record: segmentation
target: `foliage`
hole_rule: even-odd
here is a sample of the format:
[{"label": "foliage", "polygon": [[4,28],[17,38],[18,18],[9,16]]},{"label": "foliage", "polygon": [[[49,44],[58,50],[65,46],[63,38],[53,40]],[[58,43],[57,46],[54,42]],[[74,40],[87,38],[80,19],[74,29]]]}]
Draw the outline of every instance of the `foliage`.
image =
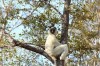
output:
[{"label": "foliage", "polygon": [[[56,24],[56,26],[59,31],[59,33],[58,38],[60,39],[62,23],[63,22],[62,15],[63,15],[62,13],[64,9],[62,6],[64,6],[64,2],[63,1],[59,1],[49,0],[51,1],[43,0],[45,1],[39,0],[22,0],[24,1],[19,0],[13,1],[14,0],[9,1],[5,2],[7,1],[2,0],[3,2],[4,7],[0,7],[0,47],[7,46],[12,46],[13,44],[9,42],[8,41],[4,35],[3,36],[1,39],[1,35],[2,31],[1,29],[4,24],[5,26],[5,31],[6,31],[12,36],[22,42],[26,42],[35,44],[36,45],[44,45],[47,32],[50,25],[51,23]],[[94,57],[96,52],[97,52],[98,54],[99,50],[98,48],[93,49],[90,44],[94,45],[96,44],[97,46],[98,33],[99,27],[98,29],[99,24],[97,20],[98,20],[97,15],[98,15],[97,13],[96,6],[99,6],[98,2],[91,2],[89,3],[85,2],[87,0],[82,0],[82,1],[86,3],[82,3],[79,1],[72,2],[69,8],[70,14],[70,18],[69,31],[68,44],[70,49],[68,50],[70,51],[69,56],[68,55],[69,60],[67,64],[73,65],[74,63],[81,65],[83,64],[84,66],[85,61],[89,62],[89,60],[91,60],[90,64],[91,63],[93,59],[95,62],[94,58],[96,58],[98,60],[99,57]],[[22,49],[17,47],[13,48],[14,47],[10,47],[8,48],[0,49],[0,62],[3,62],[5,66],[9,66],[10,65],[14,66],[15,65],[24,66],[24,64],[28,66],[35,66],[36,64],[39,66],[39,62],[36,62],[36,59],[33,59],[35,55],[39,57],[40,55],[25,50],[21,51]],[[23,54],[21,55],[17,55],[20,53],[16,53],[19,51],[21,53]],[[45,64],[46,66],[50,63],[45,62]],[[57,8],[58,10],[58,11],[56,10]],[[58,13],[60,12],[61,14]],[[11,60],[10,62],[8,61]],[[78,4],[75,4],[76,3]],[[90,58],[87,58],[88,57]]]}]

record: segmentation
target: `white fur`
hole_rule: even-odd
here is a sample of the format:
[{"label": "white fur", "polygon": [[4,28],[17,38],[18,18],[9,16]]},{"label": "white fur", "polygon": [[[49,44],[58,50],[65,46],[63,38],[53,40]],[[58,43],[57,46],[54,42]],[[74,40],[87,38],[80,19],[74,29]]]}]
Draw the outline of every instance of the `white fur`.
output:
[{"label": "white fur", "polygon": [[48,33],[48,34],[45,44],[45,52],[47,52],[52,58],[52,56],[56,57],[56,56],[60,55],[60,60],[65,60],[66,57],[68,53],[68,48],[67,44],[62,44],[59,42],[54,34]]}]

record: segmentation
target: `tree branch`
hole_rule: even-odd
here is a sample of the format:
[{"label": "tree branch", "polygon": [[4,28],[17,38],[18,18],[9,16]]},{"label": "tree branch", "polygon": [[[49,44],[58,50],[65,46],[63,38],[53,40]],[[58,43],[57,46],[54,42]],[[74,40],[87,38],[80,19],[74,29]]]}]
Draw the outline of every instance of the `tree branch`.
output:
[{"label": "tree branch", "polygon": [[9,33],[10,33],[15,29],[22,25],[22,23],[18,25],[10,30]]},{"label": "tree branch", "polygon": [[57,9],[52,5],[49,3],[46,4],[50,6],[57,12],[58,12],[59,15],[62,16],[62,13],[61,15],[60,11],[57,10],[59,9]]},{"label": "tree branch", "polygon": [[62,13],[61,15],[60,10],[59,12],[57,8],[56,8],[45,0],[41,0],[41,2],[43,2],[49,6],[51,6],[57,13],[58,11],[58,13],[62,18]]},{"label": "tree branch", "polygon": [[62,20],[63,18],[62,25],[61,38],[60,42],[64,44],[67,44],[68,40],[68,34],[69,22],[69,16],[70,10],[68,9],[70,5],[71,1],[72,0],[65,0],[64,7],[63,15]]},{"label": "tree branch", "polygon": [[6,36],[7,36],[9,41],[14,44],[12,45],[14,46],[18,46],[25,49],[35,52],[44,56],[48,59],[53,63],[54,63],[52,59],[44,50],[45,49],[43,49],[38,46],[33,46],[27,43],[24,43],[14,39],[11,35],[10,37],[10,34],[6,33],[8,32],[5,32]]},{"label": "tree branch", "polygon": [[42,49],[39,47],[35,47],[28,45],[30,44],[20,42],[16,40],[13,40],[13,41],[15,44],[15,46],[18,46],[26,49],[40,54],[44,56],[50,60],[52,63],[53,61],[49,55]]}]

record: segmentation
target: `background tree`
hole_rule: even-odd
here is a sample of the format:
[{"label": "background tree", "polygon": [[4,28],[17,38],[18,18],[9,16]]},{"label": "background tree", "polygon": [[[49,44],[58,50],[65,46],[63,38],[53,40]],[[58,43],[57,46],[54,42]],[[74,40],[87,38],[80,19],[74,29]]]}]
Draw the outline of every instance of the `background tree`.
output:
[{"label": "background tree", "polygon": [[[37,60],[42,55],[46,57],[48,59],[53,63],[53,61],[44,51],[44,45],[48,28],[48,27],[51,23],[55,24],[57,28],[59,31],[58,39],[59,39],[61,43],[65,43],[68,44],[69,48],[69,55],[67,56],[66,63],[67,61],[66,65],[70,66],[77,65],[81,65],[85,66],[90,65],[100,65],[99,54],[99,48],[100,40],[99,42],[100,32],[100,24],[99,20],[100,16],[99,12],[100,10],[99,6],[100,6],[99,0],[75,0],[62,0],[64,1],[56,0],[58,1],[52,0],[22,0],[24,1],[18,0],[15,1],[11,0],[7,1],[3,0],[1,0],[0,15],[0,64],[6,66],[11,66],[9,65],[16,66],[14,65],[19,66],[26,66],[48,66],[53,64],[47,63],[47,62],[43,60],[44,62],[42,65],[40,61],[39,63]],[[64,66],[60,64],[60,60],[58,58],[57,63],[58,61],[57,66]],[[9,61],[10,59],[10,63]]]}]

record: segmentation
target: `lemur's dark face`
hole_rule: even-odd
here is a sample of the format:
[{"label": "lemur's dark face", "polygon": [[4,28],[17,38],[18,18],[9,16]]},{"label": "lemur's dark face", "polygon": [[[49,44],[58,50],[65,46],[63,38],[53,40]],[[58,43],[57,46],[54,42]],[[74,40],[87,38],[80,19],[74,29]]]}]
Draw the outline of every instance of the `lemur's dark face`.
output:
[{"label": "lemur's dark face", "polygon": [[57,31],[56,27],[51,27],[50,30],[51,35],[52,34],[56,34],[57,32]]}]

